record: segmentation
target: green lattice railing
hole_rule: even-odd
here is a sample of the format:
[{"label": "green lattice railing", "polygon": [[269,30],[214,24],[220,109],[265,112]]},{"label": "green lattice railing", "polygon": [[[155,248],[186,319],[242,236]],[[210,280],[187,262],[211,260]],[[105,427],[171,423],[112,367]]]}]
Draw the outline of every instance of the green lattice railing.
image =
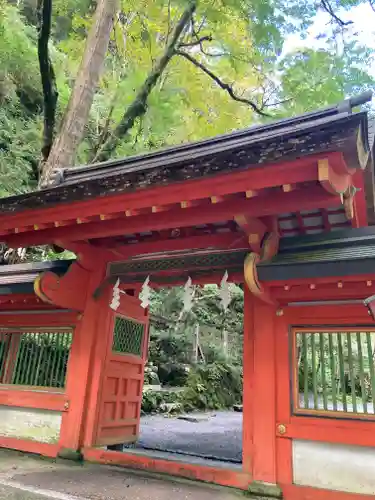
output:
[{"label": "green lattice railing", "polygon": [[337,412],[375,416],[375,371],[374,364],[375,332],[363,332],[350,330],[337,332],[332,331],[328,332],[295,332],[294,341],[295,369],[295,377],[294,406],[297,411]]},{"label": "green lattice railing", "polygon": [[117,316],[115,320],[112,349],[113,352],[124,354],[132,354],[138,356],[142,356],[142,352],[144,331],[144,325],[123,317]]},{"label": "green lattice railing", "polygon": [[65,384],[68,360],[72,341],[72,331],[69,329],[36,331],[28,331],[7,333],[5,332],[0,333],[0,339],[6,339],[6,342],[0,342],[0,354],[1,382],[9,384],[28,386],[59,388],[63,388]]}]

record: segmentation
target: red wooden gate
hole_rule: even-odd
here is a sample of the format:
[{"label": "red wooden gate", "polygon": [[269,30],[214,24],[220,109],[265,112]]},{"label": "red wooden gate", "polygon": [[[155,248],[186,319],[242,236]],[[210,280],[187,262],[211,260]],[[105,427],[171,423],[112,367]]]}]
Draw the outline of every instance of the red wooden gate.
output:
[{"label": "red wooden gate", "polygon": [[[286,309],[283,316],[278,317],[276,372],[277,402],[276,441],[277,465],[277,483],[283,487],[284,498],[341,499],[345,495],[352,500],[375,498],[373,473],[367,471],[373,463],[375,412],[372,394],[368,399],[364,397],[364,389],[375,394],[375,371],[372,363],[375,332],[374,325],[370,323],[366,308],[361,304],[294,306]],[[360,387],[356,393],[355,385],[345,388],[345,370],[351,374],[350,380],[355,380],[353,375],[357,374]],[[368,386],[365,382],[366,373],[370,373]]]},{"label": "red wooden gate", "polygon": [[131,296],[122,294],[119,308],[112,316],[110,323],[110,333],[107,348],[107,353],[99,401],[99,409],[98,422],[96,427],[95,446],[101,446],[134,442],[138,439],[144,376],[144,368],[148,350],[148,337],[149,325],[148,312],[140,306],[139,300]]}]

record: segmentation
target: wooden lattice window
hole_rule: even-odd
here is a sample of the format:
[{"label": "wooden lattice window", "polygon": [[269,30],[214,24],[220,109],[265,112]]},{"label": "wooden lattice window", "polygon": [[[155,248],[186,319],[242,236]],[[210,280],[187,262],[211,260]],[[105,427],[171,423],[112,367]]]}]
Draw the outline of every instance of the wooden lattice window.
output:
[{"label": "wooden lattice window", "polygon": [[116,316],[115,320],[112,349],[113,352],[123,354],[132,354],[141,357],[143,349],[144,329],[144,325],[124,317]]},{"label": "wooden lattice window", "polygon": [[306,329],[294,329],[292,337],[292,343],[294,371],[294,390],[293,404],[295,413],[319,414],[360,418],[375,418],[375,330],[352,328],[343,329],[321,329],[313,331]]},{"label": "wooden lattice window", "polygon": [[65,387],[68,360],[72,342],[72,330],[68,328],[55,328],[51,329],[24,329],[8,331],[0,329],[0,383],[21,386],[44,387],[61,389]]}]

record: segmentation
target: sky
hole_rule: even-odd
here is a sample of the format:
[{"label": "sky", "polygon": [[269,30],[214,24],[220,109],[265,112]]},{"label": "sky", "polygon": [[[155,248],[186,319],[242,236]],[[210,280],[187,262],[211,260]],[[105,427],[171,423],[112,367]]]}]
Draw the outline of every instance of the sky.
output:
[{"label": "sky", "polygon": [[[342,12],[339,17],[345,20],[352,20],[354,25],[349,28],[358,34],[357,37],[360,43],[375,50],[375,12],[371,9],[370,5],[366,3],[352,9],[348,12]],[[313,25],[310,29],[307,37],[303,40],[297,35],[292,35],[287,38],[284,44],[284,53],[290,52],[301,46],[315,48],[324,43],[316,39],[316,36],[320,33],[324,32],[329,20],[329,14],[319,13],[316,17],[315,23]],[[375,77],[375,63],[369,72]]]}]

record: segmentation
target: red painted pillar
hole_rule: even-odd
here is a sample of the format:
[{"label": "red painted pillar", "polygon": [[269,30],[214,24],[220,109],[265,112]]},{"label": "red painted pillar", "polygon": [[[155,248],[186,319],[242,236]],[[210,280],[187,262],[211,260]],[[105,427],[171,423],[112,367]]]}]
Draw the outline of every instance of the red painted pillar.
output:
[{"label": "red painted pillar", "polygon": [[100,398],[102,387],[102,383],[105,370],[105,364],[108,352],[110,338],[112,333],[109,329],[111,319],[113,312],[109,307],[111,290],[107,289],[103,293],[96,305],[97,311],[99,311],[97,318],[97,324],[98,334],[95,345],[91,367],[90,385],[88,391],[85,424],[83,439],[83,447],[90,447],[95,446],[96,436],[100,407]]},{"label": "red painted pillar", "polygon": [[253,325],[252,296],[246,285],[244,288],[244,321],[243,344],[243,436],[242,440],[243,446],[242,455],[244,472],[252,474],[253,437],[253,406],[254,356],[254,344]]},{"label": "red painted pillar", "polygon": [[66,387],[66,393],[69,404],[68,410],[63,415],[59,443],[61,455],[66,456],[72,452],[78,451],[82,448],[84,428],[88,402],[88,398],[94,360],[94,356],[95,346],[98,334],[98,320],[101,313],[101,309],[98,305],[98,301],[93,298],[93,292],[100,284],[104,276],[104,269],[92,273],[90,278],[86,302],[84,310],[73,334],[73,340],[68,365]]},{"label": "red painted pillar", "polygon": [[[287,427],[290,421],[291,415],[291,394],[290,385],[291,377],[289,335],[289,323],[293,318],[292,311],[288,311],[288,307],[284,307],[282,315],[276,317],[275,326],[276,350],[276,374],[277,384],[276,407],[276,428],[280,425]],[[276,447],[277,457],[276,461],[277,471],[277,484],[286,485],[292,484],[293,480],[292,475],[292,440],[277,432],[276,443]]]},{"label": "red painted pillar", "polygon": [[275,350],[275,337],[276,307],[265,303],[254,297],[246,289],[245,294],[244,329],[244,405],[243,424],[244,428],[243,435],[243,467],[246,472],[251,472],[253,480],[276,485],[276,380],[275,369],[276,365]]}]

